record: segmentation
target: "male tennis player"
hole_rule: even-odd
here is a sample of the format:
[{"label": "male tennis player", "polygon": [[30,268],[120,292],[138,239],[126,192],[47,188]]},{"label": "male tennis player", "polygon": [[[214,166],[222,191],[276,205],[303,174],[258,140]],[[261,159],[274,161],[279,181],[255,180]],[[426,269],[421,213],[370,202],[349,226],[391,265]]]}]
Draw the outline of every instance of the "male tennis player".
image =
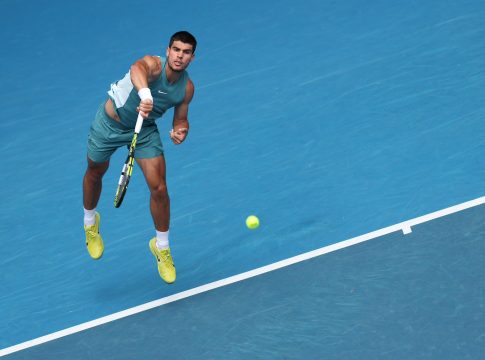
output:
[{"label": "male tennis player", "polygon": [[134,63],[124,78],[112,84],[108,94],[108,98],[99,108],[90,129],[87,148],[87,168],[83,181],[84,225],[87,249],[92,259],[98,259],[103,255],[104,245],[99,231],[100,223],[100,216],[96,209],[102,188],[102,178],[108,169],[110,157],[117,148],[131,144],[138,112],[143,116],[144,122],[138,137],[135,155],[136,160],[143,172],[150,191],[150,209],[157,235],[149,241],[150,250],[157,260],[159,274],[166,283],[173,283],[176,278],[176,272],[170,250],[169,242],[170,202],[166,184],[166,167],[162,144],[155,120],[160,117],[170,108],[174,107],[173,128],[169,134],[174,144],[180,144],[185,140],[189,130],[188,111],[194,92],[194,86],[185,70],[193,60],[197,42],[193,35],[183,30],[171,36],[165,59],[157,56],[145,56]]}]

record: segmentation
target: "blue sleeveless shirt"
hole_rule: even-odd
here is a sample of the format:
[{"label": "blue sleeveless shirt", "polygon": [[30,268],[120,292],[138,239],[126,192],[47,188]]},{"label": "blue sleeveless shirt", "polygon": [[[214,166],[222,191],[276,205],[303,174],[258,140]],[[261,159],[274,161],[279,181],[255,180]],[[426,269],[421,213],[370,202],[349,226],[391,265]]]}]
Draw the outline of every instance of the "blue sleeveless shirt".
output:
[{"label": "blue sleeveless shirt", "polygon": [[[185,97],[186,86],[189,79],[188,73],[184,70],[178,80],[174,83],[170,84],[166,76],[166,60],[160,57],[162,64],[162,70],[159,77],[155,81],[148,84],[148,86],[151,91],[154,103],[153,109],[148,118],[144,120],[144,125],[147,123],[154,123],[156,119],[161,117],[167,110],[182,103]],[[112,101],[115,105],[116,111],[123,125],[128,128],[135,128],[136,121],[138,114],[136,110],[140,102],[140,98],[135,87],[131,81],[130,70],[122,79],[112,84],[108,94]]]}]

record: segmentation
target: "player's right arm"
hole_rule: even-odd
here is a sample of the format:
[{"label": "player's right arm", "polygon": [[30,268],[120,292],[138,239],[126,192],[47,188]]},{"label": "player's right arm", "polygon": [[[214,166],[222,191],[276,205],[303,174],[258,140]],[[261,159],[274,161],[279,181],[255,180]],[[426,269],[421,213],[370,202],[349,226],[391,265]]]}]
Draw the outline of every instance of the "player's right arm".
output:
[{"label": "player's right arm", "polygon": [[153,109],[153,99],[150,91],[148,87],[148,84],[158,78],[161,70],[161,61],[159,57],[147,55],[133,63],[130,69],[131,80],[141,99],[139,106],[137,109],[145,119]]}]

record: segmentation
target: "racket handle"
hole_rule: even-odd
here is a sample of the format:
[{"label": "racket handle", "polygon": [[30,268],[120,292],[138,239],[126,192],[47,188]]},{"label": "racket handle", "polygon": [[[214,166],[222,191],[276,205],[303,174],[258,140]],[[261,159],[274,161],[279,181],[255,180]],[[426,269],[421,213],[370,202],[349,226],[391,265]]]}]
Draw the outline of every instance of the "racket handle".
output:
[{"label": "racket handle", "polygon": [[142,125],[144,119],[143,118],[139,113],[138,115],[136,124],[134,132],[138,134],[140,132]]}]

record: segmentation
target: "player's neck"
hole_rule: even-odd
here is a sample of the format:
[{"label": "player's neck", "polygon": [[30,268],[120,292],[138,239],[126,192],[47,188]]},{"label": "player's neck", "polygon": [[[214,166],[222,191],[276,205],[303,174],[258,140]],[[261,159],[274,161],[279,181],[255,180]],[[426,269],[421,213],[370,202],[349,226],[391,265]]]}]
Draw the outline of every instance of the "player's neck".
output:
[{"label": "player's neck", "polygon": [[176,71],[171,68],[169,64],[167,64],[165,71],[166,76],[167,80],[170,84],[177,82],[181,75],[183,71]]}]

